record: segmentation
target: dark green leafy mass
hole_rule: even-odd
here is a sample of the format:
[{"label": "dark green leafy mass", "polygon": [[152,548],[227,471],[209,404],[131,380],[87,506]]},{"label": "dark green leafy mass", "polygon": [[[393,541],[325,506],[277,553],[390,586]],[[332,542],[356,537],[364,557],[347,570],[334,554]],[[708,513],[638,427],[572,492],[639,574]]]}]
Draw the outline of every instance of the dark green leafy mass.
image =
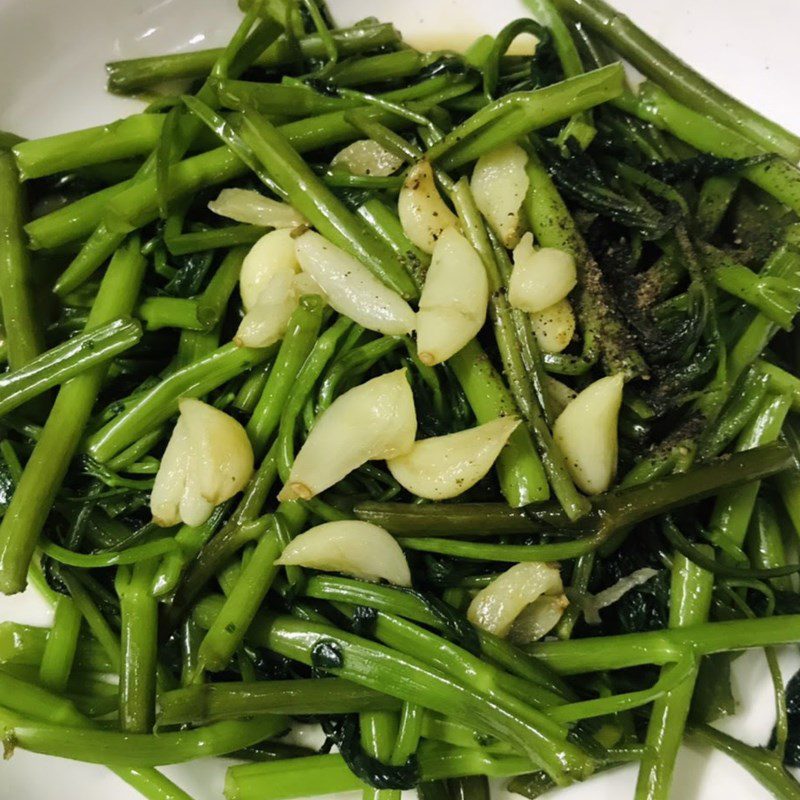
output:
[{"label": "dark green leafy mass", "polygon": [[[491,777],[531,800],[629,761],[638,764],[637,800],[667,800],[682,742],[709,744],[737,761],[778,799],[800,798],[800,787],[786,767],[800,767],[800,676],[784,686],[775,649],[800,643],[797,543],[800,522],[800,351],[794,326],[800,302],[800,139],[713,86],[601,0],[527,0],[530,13],[460,53],[412,49],[388,19],[338,27],[323,0],[241,0],[242,22],[225,47],[109,63],[108,90],[144,100],[140,112],[107,125],[33,140],[0,131],[0,489],[0,592],[14,595],[31,583],[54,610],[50,629],[0,621],[0,734],[7,757],[21,749],[104,765],[149,800],[192,800],[156,768],[212,755],[235,757],[224,784],[227,800],[285,800],[359,789],[366,800],[399,800],[400,790],[416,790],[421,800],[489,800]],[[423,160],[487,275],[488,311],[484,327],[455,354],[432,366],[412,334],[380,333],[352,320],[315,284],[305,284],[281,333],[264,346],[244,347],[239,282],[252,247],[272,229],[275,217],[218,213],[220,190],[239,190],[292,214],[291,242],[313,229],[351,256],[415,313],[432,259],[401,222],[397,203],[410,170]],[[348,390],[396,370],[405,370],[417,417],[417,439],[455,434],[508,415],[520,421],[491,469],[455,498],[434,501],[412,494],[391,464],[369,459],[321,492],[279,496],[323,414]],[[553,347],[536,318],[511,303],[516,254],[469,181],[477,160],[512,142],[521,148],[527,182],[519,220],[539,248],[556,248],[573,257],[577,282],[566,298],[574,325],[562,347]],[[183,400],[200,399],[239,423],[256,463],[234,496],[202,496],[209,512],[198,526],[153,517],[150,494],[176,465],[168,449]],[[299,535],[322,523],[358,520],[382,527],[409,567],[411,586],[365,579],[372,572],[274,563]],[[609,375],[625,385],[616,427],[616,477],[589,497],[556,423],[574,396]],[[761,649],[774,684],[774,733],[761,747],[748,746],[710,725],[737,710],[730,673],[741,650]],[[471,607],[475,597],[517,564],[558,567],[564,591],[524,600],[513,625],[493,630]],[[380,146],[396,169],[352,171],[333,156],[364,138]],[[315,726],[318,749],[284,739],[299,724]],[[510,47],[521,33],[536,36],[535,53],[524,55]],[[624,60],[647,78],[635,91],[625,80]],[[529,631],[544,612],[552,616],[545,630]]]}]

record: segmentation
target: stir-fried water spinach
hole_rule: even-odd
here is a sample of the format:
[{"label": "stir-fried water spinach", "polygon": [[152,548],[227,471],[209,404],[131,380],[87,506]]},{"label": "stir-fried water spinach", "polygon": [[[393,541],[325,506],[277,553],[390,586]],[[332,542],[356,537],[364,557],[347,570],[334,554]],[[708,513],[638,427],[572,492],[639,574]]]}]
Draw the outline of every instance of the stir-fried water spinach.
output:
[{"label": "stir-fried water spinach", "polygon": [[[715,747],[741,764],[777,798],[800,798],[790,767],[799,764],[797,677],[784,687],[775,648],[800,643],[797,542],[800,531],[800,364],[794,328],[800,296],[800,139],[730,98],[599,0],[528,0],[529,14],[463,52],[415,50],[390,23],[371,19],[340,29],[321,0],[249,0],[232,40],[224,48],[115,62],[108,66],[109,91],[145,98],[143,111],[108,125],[34,140],[0,132],[0,299],[6,372],[0,376],[0,591],[13,595],[31,585],[55,610],[50,629],[0,621],[0,732],[8,758],[17,748],[105,765],[149,800],[189,800],[157,767],[213,754],[235,757],[224,784],[227,800],[281,800],[359,789],[368,800],[393,800],[410,788],[424,799],[487,800],[492,777],[530,800],[623,763],[638,764],[637,800],[668,798],[679,747],[686,740]],[[775,733],[761,748],[746,745],[710,725],[736,709],[729,673],[738,652],[762,649],[775,686]],[[284,737],[299,723],[316,726],[318,749],[288,743]],[[648,78],[636,91],[627,84],[622,59]],[[535,53],[510,48],[520,33],[536,36]]]}]

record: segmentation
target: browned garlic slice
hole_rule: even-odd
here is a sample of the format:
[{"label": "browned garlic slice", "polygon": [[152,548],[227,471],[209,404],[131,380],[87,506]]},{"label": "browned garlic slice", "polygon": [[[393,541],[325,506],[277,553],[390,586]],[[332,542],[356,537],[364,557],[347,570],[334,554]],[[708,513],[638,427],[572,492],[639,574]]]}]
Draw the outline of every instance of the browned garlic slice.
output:
[{"label": "browned garlic slice", "polygon": [[514,307],[530,313],[540,312],[565,299],[577,282],[575,259],[569,252],[553,248],[534,248],[532,233],[524,236],[514,250],[513,257],[514,265],[509,284],[509,302]]},{"label": "browned garlic slice", "polygon": [[564,299],[559,302],[541,311],[530,315],[532,327],[539,346],[543,352],[552,354],[559,353],[568,347],[572,340],[576,329],[575,317],[569,299]]},{"label": "browned garlic slice", "polygon": [[475,164],[470,183],[471,189],[477,206],[505,247],[512,248],[518,244],[524,228],[522,206],[529,184],[526,168],[528,157],[524,149],[513,142],[509,142],[480,157]]},{"label": "browned garlic slice", "polygon": [[432,500],[443,500],[458,496],[473,486],[488,473],[519,421],[511,417],[502,417],[481,425],[452,434],[416,441],[410,452],[387,461],[387,465],[394,478],[412,494]]},{"label": "browned garlic slice", "polygon": [[307,224],[305,217],[291,205],[268,198],[256,191],[252,190],[229,188],[221,191],[216,200],[209,203],[208,207],[213,213],[239,222],[266,227],[292,229]]},{"label": "browned garlic slice", "polygon": [[410,451],[414,444],[417,423],[413,397],[404,368],[373,379],[342,394],[319,417],[297,456],[287,481],[279,495],[279,500],[308,499],[323,491],[369,460],[390,459]]},{"label": "browned garlic slice", "polygon": [[382,177],[391,175],[403,165],[404,160],[395,154],[389,151],[376,141],[369,139],[364,140],[358,140],[348,145],[336,154],[331,161],[331,166],[344,168],[353,175]]},{"label": "browned garlic slice", "polygon": [[618,447],[617,427],[625,379],[620,374],[599,379],[586,388],[565,408],[556,421],[553,429],[554,439],[564,454],[568,470],[579,489],[591,495],[601,493],[610,487],[616,471]]},{"label": "browned garlic slice", "polygon": [[[519,616],[542,596],[563,597],[563,587],[558,566],[542,562],[526,562],[515,565],[497,577],[474,597],[467,611],[467,617],[473,624],[502,638],[508,635]],[[548,619],[552,619],[551,608],[546,604],[537,609],[539,615],[548,614]],[[531,620],[523,618],[523,622],[526,626],[531,627]],[[562,598],[565,605],[566,598]]]},{"label": "browned garlic slice", "polygon": [[405,300],[396,292],[385,285],[355,258],[314,231],[307,231],[295,240],[295,252],[302,270],[317,283],[334,309],[366,328],[390,335],[406,334],[413,330],[415,321],[414,312]]},{"label": "browned garlic slice", "polygon": [[463,348],[480,330],[484,325],[489,297],[488,279],[481,258],[465,237],[454,228],[449,228],[443,232],[434,246],[432,260],[425,279],[416,320],[418,353],[421,361],[428,366],[443,362]]},{"label": "browned garlic slice", "polygon": [[426,159],[417,163],[409,172],[399,194],[398,203],[399,216],[404,232],[414,244],[425,252],[431,254],[438,239],[444,230],[458,225],[458,219],[444,201],[437,188],[430,163]]},{"label": "browned garlic slice", "polygon": [[321,524],[297,536],[289,543],[275,563],[279,565],[292,565],[332,572],[339,572],[370,581],[385,580],[393,584],[407,587],[411,585],[411,575],[405,555],[396,540],[384,528],[362,521],[344,520]]},{"label": "browned garlic slice", "polygon": [[230,416],[212,406],[195,399],[184,399],[179,404],[180,414],[161,461],[151,495],[151,510],[155,523],[161,526],[170,526],[182,523],[197,527],[206,521],[215,507],[240,491],[252,475],[254,458],[251,444],[243,427]]}]

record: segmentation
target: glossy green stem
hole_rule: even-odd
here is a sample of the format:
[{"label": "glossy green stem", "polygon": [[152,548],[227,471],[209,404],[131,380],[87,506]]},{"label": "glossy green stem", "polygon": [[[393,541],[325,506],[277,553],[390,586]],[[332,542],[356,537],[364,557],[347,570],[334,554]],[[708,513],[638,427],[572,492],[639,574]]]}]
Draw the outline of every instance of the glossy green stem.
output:
[{"label": "glossy green stem", "polygon": [[[517,411],[514,399],[488,357],[476,340],[473,340],[447,361],[463,390],[479,424],[489,422],[501,416],[514,415]],[[509,505],[514,508],[545,500],[549,495],[549,488],[543,468],[528,431],[523,427],[518,427],[512,434],[495,464],[502,491]]]},{"label": "glossy green stem", "polygon": [[779,758],[764,748],[747,745],[731,736],[708,725],[690,726],[687,732],[689,740],[700,744],[711,745],[729,756],[758,780],[771,795],[779,800],[799,800],[800,792],[796,778],[788,772]]},{"label": "glossy green stem", "polygon": [[114,767],[145,768],[185,762],[203,757],[225,755],[282,733],[287,728],[287,720],[279,716],[261,717],[246,721],[226,721],[195,729],[171,733],[149,734],[129,733],[60,726],[34,721],[0,709],[0,728],[20,748],[43,754]]},{"label": "glossy green stem", "polygon": [[315,345],[321,324],[325,304],[321,297],[314,294],[302,297],[300,304],[291,317],[265,386],[248,422],[247,431],[256,453],[263,453],[279,425],[285,405],[291,394],[296,377]]},{"label": "glossy green stem", "polygon": [[[233,767],[228,771],[225,787],[225,800],[282,800],[337,792],[358,791],[365,785],[351,772],[341,756],[330,754],[282,761]],[[523,772],[530,768],[531,761],[521,756],[496,756],[482,749],[468,749],[428,742],[420,748],[419,761],[422,780],[427,783],[453,777],[469,775],[486,775],[492,777],[505,777]]]},{"label": "glossy green stem", "polygon": [[229,343],[194,362],[174,371],[150,389],[137,397],[116,416],[88,438],[86,444],[87,452],[98,461],[105,463],[141,437],[154,430],[177,413],[179,400],[186,397],[200,397],[270,358],[271,348],[259,349],[239,348],[233,343]]},{"label": "glossy green stem", "polygon": [[[72,458],[75,454],[106,374],[106,365],[99,365],[67,382],[62,386],[0,526],[0,591],[14,593],[24,588],[28,569],[35,545]],[[137,298],[145,269],[145,259],[140,255],[138,237],[134,238],[117,253],[109,266],[91,310],[86,328],[90,330],[119,317],[130,314]]]},{"label": "glossy green stem", "polygon": [[118,319],[73,337],[38,356],[22,367],[7,372],[0,376],[0,417],[46,391],[98,365],[103,364],[136,344],[141,338],[141,327],[136,321],[129,319]]},{"label": "glossy green stem", "polygon": [[92,165],[139,157],[151,151],[156,145],[161,134],[165,115],[144,113],[130,116],[105,125],[23,142],[13,148],[22,180],[29,180]]},{"label": "glossy green stem", "polygon": [[[92,723],[78,711],[70,701],[47,690],[14,678],[0,671],[0,691],[5,707],[30,719],[43,721],[50,724],[56,731],[64,729],[55,726],[69,725],[79,728],[91,728]],[[110,770],[149,800],[192,800],[189,795],[156,770],[148,768],[111,767]]]},{"label": "glossy green stem", "polygon": [[[129,94],[169,80],[204,77],[208,75],[222,53],[222,49],[207,49],[192,52],[112,62],[107,65],[109,87],[111,91]],[[398,33],[391,24],[374,23],[366,25],[332,31],[333,37],[340,56],[352,55],[394,44],[398,39]],[[274,68],[294,62],[296,58],[295,44],[285,36],[281,36],[255,60],[256,67]],[[323,42],[317,33],[300,38],[297,43],[304,58],[316,58],[325,55]]]},{"label": "glossy green stem", "polygon": [[[678,751],[681,744],[697,676],[697,664],[689,675],[684,677],[680,684],[655,700],[649,719],[646,743],[649,747],[641,762],[636,789],[636,800],[662,800],[669,796],[671,780]],[[673,561],[670,600],[669,628],[690,628],[707,620],[712,598],[714,579],[713,575],[694,564],[684,556],[676,554]],[[662,677],[666,677],[675,666],[662,667]]]},{"label": "glossy green stem", "polygon": [[[343,656],[342,667],[325,666],[331,673],[411,702],[415,702],[485,730],[513,743],[558,780],[563,780],[568,773],[584,774],[592,769],[590,761],[577,747],[549,734],[519,718],[508,708],[480,692],[457,683],[418,659],[401,654],[397,651],[341,631],[333,626],[307,622],[288,617],[256,619],[248,632],[248,638],[255,644],[266,646],[280,654],[307,664],[312,664],[312,654],[321,644],[329,643],[339,649]],[[212,603],[196,607],[195,617],[200,624],[217,612]]]},{"label": "glossy green stem", "polygon": [[729,95],[704,78],[687,64],[621,14],[601,0],[553,0],[559,9],[585,25],[640,71],[697,112],[737,130],[744,136],[764,149],[778,153],[793,163],[800,161],[800,138]]},{"label": "glossy green stem", "polygon": [[575,675],[591,672],[621,669],[646,664],[663,665],[675,662],[687,651],[693,651],[698,657],[721,652],[730,652],[768,646],[777,646],[794,641],[800,634],[800,614],[760,619],[702,623],[686,629],[680,628],[651,632],[607,636],[590,639],[577,639],[536,643],[526,646],[524,650],[542,661],[561,675]]},{"label": "glossy green stem", "polygon": [[388,286],[407,298],[414,298],[418,291],[392,251],[365,226],[318,178],[284,134],[255,110],[245,110],[243,133],[244,139],[275,182],[283,189],[292,205],[300,211],[321,234],[359,260]]},{"label": "glossy green stem", "polygon": [[[271,527],[263,533],[251,555],[243,567],[219,614],[201,642],[198,653],[198,670],[221,671],[226,667],[243,640],[250,624],[254,618],[278,571],[275,561],[283,550],[274,519]],[[275,514],[280,514],[292,537],[301,531],[307,516],[305,509],[296,503],[283,503]]]},{"label": "glossy green stem", "polygon": [[428,150],[426,156],[446,170],[452,170],[471,162],[500,145],[616,98],[623,90],[624,77],[620,64],[614,64],[534,91],[509,94],[479,110],[465,122],[455,127],[443,139]]},{"label": "glossy green stem", "polygon": [[339,678],[302,679],[259,681],[249,683],[231,682],[198,684],[160,694],[158,702],[158,725],[162,727],[187,724],[202,725],[229,719],[243,718],[255,715],[301,715],[342,714],[373,710],[398,710],[401,704],[397,699]]},{"label": "glossy green stem", "polygon": [[151,591],[153,577],[157,562],[153,560],[140,562],[132,567],[118,569],[115,579],[115,584],[120,601],[122,670],[120,678],[119,724],[122,731],[133,733],[147,733],[152,730],[155,717],[156,675],[158,655],[158,603]]},{"label": "glossy green stem", "polygon": [[23,230],[24,219],[26,214],[23,194],[13,156],[7,152],[0,151],[0,300],[7,344],[8,360],[12,370],[23,367],[36,357],[43,349],[43,338],[40,324],[41,320],[35,309],[33,290],[33,276]]},{"label": "glossy green stem", "polygon": [[43,686],[56,693],[64,693],[71,674],[77,650],[82,620],[82,615],[71,597],[60,595],[56,601],[53,624],[48,634],[40,666],[40,678]]},{"label": "glossy green stem", "polygon": [[[640,87],[637,97],[630,95],[615,100],[624,110],[670,133],[695,148],[722,158],[741,159],[764,155],[767,151],[752,142],[739,132],[718,122],[705,111],[696,111],[682,105],[661,88],[649,81]],[[744,177],[795,211],[800,214],[800,170],[792,163],[776,158],[743,170]]]}]

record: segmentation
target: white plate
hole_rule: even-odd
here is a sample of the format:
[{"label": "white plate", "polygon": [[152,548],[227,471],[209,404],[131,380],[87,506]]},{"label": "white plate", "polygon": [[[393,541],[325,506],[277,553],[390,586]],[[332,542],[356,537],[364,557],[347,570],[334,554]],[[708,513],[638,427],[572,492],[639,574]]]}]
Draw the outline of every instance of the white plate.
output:
[{"label": "white plate", "polygon": [[[110,121],[136,109],[137,103],[104,93],[105,61],[224,44],[239,15],[232,0],[0,0],[0,127],[32,138]],[[720,85],[791,129],[800,133],[800,105],[795,94],[799,75],[795,36],[800,26],[800,6],[796,0],[725,0],[615,0],[616,6]],[[519,0],[330,0],[337,20],[344,25],[371,14],[396,23],[411,42],[424,46],[452,46],[486,32],[492,33],[525,11]],[[140,796],[102,768],[19,752],[8,762],[0,765],[0,800],[134,800]],[[678,760],[673,796],[682,800],[751,800],[769,796],[746,772],[720,754],[684,749]],[[749,653],[737,661],[736,680],[741,706],[739,715],[720,726],[752,744],[766,743],[774,716],[771,693],[760,653]],[[590,782],[553,794],[561,800],[592,800],[632,797],[636,769],[624,768],[597,777]],[[206,760],[165,770],[198,800],[222,797],[223,763]],[[48,613],[30,591],[21,597],[0,598],[0,618],[47,625]],[[786,652],[783,663],[788,671],[797,668],[798,657]]]}]

